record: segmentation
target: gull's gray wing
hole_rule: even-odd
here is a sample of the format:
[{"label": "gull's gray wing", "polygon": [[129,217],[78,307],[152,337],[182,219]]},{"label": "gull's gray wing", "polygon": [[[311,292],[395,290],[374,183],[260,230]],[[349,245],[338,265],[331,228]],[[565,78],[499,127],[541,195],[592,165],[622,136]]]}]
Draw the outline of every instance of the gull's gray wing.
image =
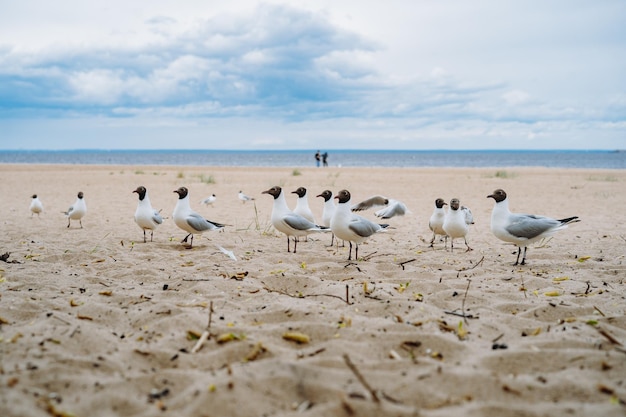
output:
[{"label": "gull's gray wing", "polygon": [[384,219],[393,218],[391,217],[405,215],[408,210],[405,204],[399,201],[393,200],[389,200],[389,205],[386,207],[377,211],[375,215]]},{"label": "gull's gray wing", "polygon": [[192,213],[186,219],[188,224],[194,229],[200,232],[211,230],[216,230],[224,226],[218,223],[214,223],[204,218],[200,215],[196,213]]},{"label": "gull's gray wing", "polygon": [[349,223],[349,229],[351,230],[359,236],[364,237],[368,237],[377,232],[381,229],[381,226],[369,220],[359,216],[355,216]]},{"label": "gull's gray wing", "polygon": [[159,212],[155,210],[153,212],[152,220],[157,224],[162,224],[163,220],[163,219]]},{"label": "gull's gray wing", "polygon": [[360,211],[369,209],[373,207],[380,207],[385,206],[389,204],[389,199],[383,196],[379,195],[375,195],[352,206],[351,209],[353,211]]},{"label": "gull's gray wing", "polygon": [[465,220],[466,224],[471,225],[469,224],[474,224],[473,214],[469,208],[464,206],[461,206],[461,210],[464,212],[465,216]]},{"label": "gull's gray wing", "polygon": [[312,229],[317,229],[317,226],[312,222],[302,216],[298,215],[294,213],[290,213],[283,217],[283,221],[290,227],[296,230],[304,231]]},{"label": "gull's gray wing", "polygon": [[518,237],[530,239],[534,238],[560,225],[558,221],[554,219],[542,216],[523,214],[511,214],[510,223],[505,227],[506,231],[512,235]]}]

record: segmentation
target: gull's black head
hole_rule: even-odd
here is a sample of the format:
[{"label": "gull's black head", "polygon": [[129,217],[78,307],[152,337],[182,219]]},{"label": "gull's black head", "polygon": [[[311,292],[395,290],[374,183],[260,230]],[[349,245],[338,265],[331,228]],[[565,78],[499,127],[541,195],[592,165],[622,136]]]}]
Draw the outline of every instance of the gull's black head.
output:
[{"label": "gull's black head", "polygon": [[507,197],[507,195],[505,191],[501,189],[496,189],[492,194],[487,196],[487,198],[492,198],[494,199],[496,203],[498,203],[505,200]]},{"label": "gull's black head", "polygon": [[139,197],[139,200],[142,201],[145,197],[147,191],[145,187],[143,186],[139,186],[133,191],[131,192],[136,193],[137,193]]},{"label": "gull's black head", "polygon": [[325,202],[331,199],[332,197],[332,192],[329,190],[325,190],[320,194],[315,197],[323,197],[325,201]]},{"label": "gull's black head", "polygon": [[450,202],[450,209],[453,210],[458,210],[460,207],[460,203],[459,199],[455,198],[453,198]]},{"label": "gull's black head", "polygon": [[300,187],[296,190],[291,192],[297,194],[299,198],[300,197],[301,198],[305,196],[307,192],[306,188],[302,187]]},{"label": "gull's black head", "polygon": [[33,194],[32,197],[33,199],[37,198],[37,194]]},{"label": "gull's black head", "polygon": [[337,201],[340,203],[347,203],[351,198],[350,192],[347,190],[340,190],[335,198],[339,200]]},{"label": "gull's black head", "polygon": [[262,194],[268,194],[272,195],[276,200],[279,197],[282,191],[282,188],[279,186],[274,186],[267,190],[262,192]]},{"label": "gull's black head", "polygon": [[179,195],[179,199],[184,199],[188,194],[188,189],[185,187],[181,187],[176,190],[173,191],[173,192],[178,194]]},{"label": "gull's black head", "polygon": [[435,204],[438,209],[443,208],[444,205],[448,205],[447,204],[442,198],[439,198],[435,200]]},{"label": "gull's black head", "polygon": [[84,196],[82,190],[80,193],[79,191],[77,197],[80,199],[84,198],[82,197]]}]

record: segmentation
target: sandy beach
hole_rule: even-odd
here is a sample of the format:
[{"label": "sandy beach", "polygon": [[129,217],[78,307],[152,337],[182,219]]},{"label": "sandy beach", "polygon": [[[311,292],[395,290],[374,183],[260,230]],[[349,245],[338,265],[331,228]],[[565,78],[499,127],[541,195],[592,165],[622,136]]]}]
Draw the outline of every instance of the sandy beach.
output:
[{"label": "sandy beach", "polygon": [[[621,170],[574,170],[535,168],[486,169],[294,168],[241,168],[148,166],[0,165],[1,254],[9,254],[0,265],[0,415],[5,416],[494,416],[626,416],[626,211],[626,172]],[[285,188],[290,207],[295,207],[297,187],[309,189],[309,204],[320,222],[323,199],[314,197],[324,190],[348,189],[356,202],[378,193],[404,201],[411,213],[384,221],[391,227],[359,246],[359,260],[348,261],[348,246],[330,246],[330,233],[318,233],[299,243],[297,254],[287,252],[287,239],[271,227],[272,196],[261,193],[275,184]],[[561,218],[578,215],[582,220],[528,250],[527,265],[514,267],[516,248],[497,240],[488,229],[494,201],[486,196],[499,187],[508,192],[511,210]],[[475,222],[468,235],[469,253],[458,240],[452,253],[439,241],[431,248],[428,221],[436,198],[457,198],[472,210]],[[227,224],[223,231],[196,235],[192,250],[179,242],[187,235],[171,219],[180,185],[189,188],[192,209],[211,220]],[[166,219],[147,244],[133,218],[138,198],[132,191],[141,184],[147,188],[152,204]],[[88,211],[80,226],[74,220],[69,229],[63,212],[75,201],[78,191],[83,191]],[[45,208],[40,216],[30,214],[31,194],[38,194]],[[240,189],[256,199],[244,204],[236,198]],[[212,207],[199,203],[213,192],[218,198]],[[374,220],[373,210],[360,214]],[[208,340],[197,344],[204,331]]]}]

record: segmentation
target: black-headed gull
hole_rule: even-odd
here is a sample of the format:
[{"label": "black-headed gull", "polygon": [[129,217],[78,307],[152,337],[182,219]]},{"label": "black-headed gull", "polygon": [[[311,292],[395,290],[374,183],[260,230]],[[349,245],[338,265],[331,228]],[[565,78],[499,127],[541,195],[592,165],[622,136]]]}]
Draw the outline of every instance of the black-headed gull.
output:
[{"label": "black-headed gull", "polygon": [[78,192],[77,199],[73,205],[69,207],[67,211],[63,213],[68,217],[68,223],[67,227],[70,227],[71,220],[78,220],[82,229],[82,219],[86,213],[87,209],[85,201],[83,192]]},{"label": "black-headed gull", "polygon": [[466,236],[469,230],[469,226],[472,220],[467,215],[467,211],[461,209],[460,202],[458,198],[453,198],[449,204],[449,209],[445,217],[443,225],[443,229],[446,235],[450,238],[452,252],[454,247],[453,243],[455,238],[463,238],[468,251],[473,250],[468,245]]},{"label": "black-headed gull", "polygon": [[243,203],[247,203],[245,202],[255,200],[254,198],[249,196],[245,194],[241,191],[239,191],[238,196],[239,200],[243,201],[241,202]]},{"label": "black-headed gull", "polygon": [[[525,265],[526,253],[528,245],[550,236],[563,229],[569,224],[580,221],[577,216],[570,217],[558,220],[543,216],[525,214],[513,213],[509,210],[509,204],[506,193],[503,189],[498,189],[486,197],[495,199],[491,220],[491,230],[494,235],[501,240],[514,244],[519,247],[516,261],[513,265]],[[522,247],[524,248],[523,256],[520,264],[519,260]]]},{"label": "black-headed gull", "polygon": [[31,217],[35,214],[39,215],[43,210],[43,205],[41,201],[38,197],[37,194],[32,194],[32,199],[30,205]]},{"label": "black-headed gull", "polygon": [[429,229],[433,232],[433,236],[430,242],[430,247],[433,247],[437,235],[444,236],[445,238],[446,234],[443,229],[443,225],[445,218],[446,213],[444,206],[448,204],[441,198],[437,198],[435,201],[435,207],[430,217],[429,222]]},{"label": "black-headed gull", "polygon": [[153,241],[153,231],[164,221],[159,211],[152,208],[147,189],[143,186],[139,186],[132,192],[138,194],[139,201],[135,213],[134,218],[136,223],[143,231],[144,244],[146,241],[146,230],[150,230],[151,242]]},{"label": "black-headed gull", "polygon": [[402,216],[410,212],[405,204],[400,201],[379,195],[375,195],[354,205],[351,207],[352,211],[361,211],[369,209],[383,207],[375,212],[375,215],[384,219],[388,219],[397,216]]},{"label": "black-headed gull", "polygon": [[323,229],[307,219],[291,211],[287,205],[283,190],[280,186],[275,186],[261,193],[271,195],[274,199],[271,217],[271,222],[275,229],[283,233],[287,236],[288,252],[290,252],[290,237],[294,236],[294,254],[297,250],[297,238],[301,236],[306,236],[311,233],[325,231]]},{"label": "black-headed gull", "polygon": [[181,240],[181,244],[187,242],[188,238],[191,237],[189,249],[191,249],[193,244],[193,234],[201,234],[207,231],[218,230],[224,227],[225,225],[207,220],[199,214],[193,211],[190,207],[188,191],[187,187],[181,187],[173,191],[173,192],[178,194],[179,197],[173,212],[173,218],[176,225],[181,229],[189,233],[185,238]]},{"label": "black-headed gull", "polygon": [[200,202],[208,206],[211,205],[211,206],[215,203],[216,199],[217,199],[215,194],[212,194],[205,199]]},{"label": "black-headed gull", "polygon": [[355,244],[355,260],[358,260],[358,245],[376,233],[383,231],[389,226],[386,224],[377,224],[367,219],[352,212],[351,196],[348,190],[341,190],[335,198],[338,202],[335,212],[331,220],[331,230],[335,235],[338,238],[349,242],[349,253],[348,260],[351,260],[351,256],[353,243]]},{"label": "black-headed gull", "polygon": [[313,214],[309,206],[308,202],[307,189],[304,187],[300,187],[291,193],[299,195],[298,196],[295,209],[292,211],[296,214],[300,215],[315,224],[315,219]]},{"label": "black-headed gull", "polygon": [[[330,227],[330,223],[336,209],[335,201],[334,200],[332,191],[328,190],[325,190],[320,194],[315,197],[320,197],[324,198],[324,203],[322,217],[322,225],[326,227]],[[334,238],[334,233],[331,233],[331,246],[333,246]]]}]

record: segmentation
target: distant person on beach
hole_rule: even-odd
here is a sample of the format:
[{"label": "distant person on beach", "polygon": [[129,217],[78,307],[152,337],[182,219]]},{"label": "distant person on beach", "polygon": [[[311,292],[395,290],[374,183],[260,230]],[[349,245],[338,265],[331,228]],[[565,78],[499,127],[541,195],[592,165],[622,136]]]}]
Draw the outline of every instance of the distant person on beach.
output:
[{"label": "distant person on beach", "polygon": [[324,152],[322,155],[323,166],[326,167],[328,166],[327,157],[328,159],[328,152]]},{"label": "distant person on beach", "polygon": [[318,150],[315,155],[316,162],[316,166],[319,167],[320,165],[321,155],[319,150]]}]

